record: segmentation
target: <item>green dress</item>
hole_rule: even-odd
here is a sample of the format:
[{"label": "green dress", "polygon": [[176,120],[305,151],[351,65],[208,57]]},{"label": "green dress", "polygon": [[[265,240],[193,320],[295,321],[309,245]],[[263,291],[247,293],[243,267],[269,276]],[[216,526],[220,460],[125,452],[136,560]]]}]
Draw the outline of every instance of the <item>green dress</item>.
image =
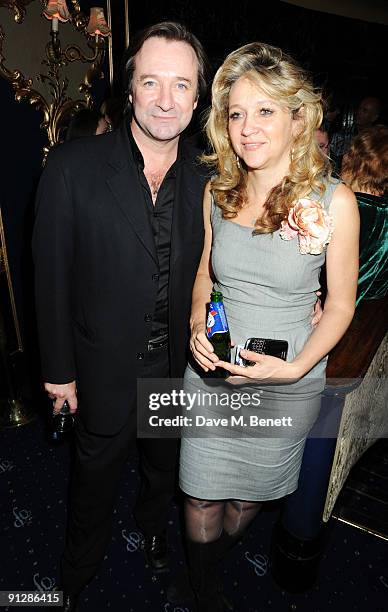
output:
[{"label": "green dress", "polygon": [[388,196],[378,196],[357,192],[355,194],[359,207],[361,223],[360,232],[360,265],[357,296],[357,304],[363,299],[378,299],[384,297],[388,290]]}]

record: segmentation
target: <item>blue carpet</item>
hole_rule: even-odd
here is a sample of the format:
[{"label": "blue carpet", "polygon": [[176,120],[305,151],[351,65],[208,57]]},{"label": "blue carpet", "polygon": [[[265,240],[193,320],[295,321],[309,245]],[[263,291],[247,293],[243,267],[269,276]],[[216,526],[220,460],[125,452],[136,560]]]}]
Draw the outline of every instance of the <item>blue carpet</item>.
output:
[{"label": "blue carpet", "polygon": [[[63,548],[66,511],[66,500],[70,453],[68,445],[52,447],[46,442],[44,424],[39,420],[23,427],[0,432],[0,489],[1,511],[0,540],[0,590],[50,590],[57,581],[59,558]],[[327,551],[322,561],[318,583],[312,590],[300,595],[291,595],[279,589],[273,581],[268,570],[268,555],[272,527],[278,516],[278,509],[269,503],[261,512],[243,543],[234,549],[225,565],[224,576],[227,594],[234,601],[236,612],[330,612],[335,611],[384,612],[388,611],[388,567],[387,560],[388,542],[374,537],[337,521],[332,521]],[[164,590],[172,574],[155,576],[145,564],[142,553],[139,549],[141,537],[132,517],[131,510],[138,484],[136,461],[127,463],[121,484],[119,501],[115,513],[113,537],[98,575],[83,592],[80,604],[80,612],[113,610],[117,612],[189,612],[188,607],[169,604]],[[178,507],[171,508],[169,531],[173,573],[183,566],[183,558]]]}]

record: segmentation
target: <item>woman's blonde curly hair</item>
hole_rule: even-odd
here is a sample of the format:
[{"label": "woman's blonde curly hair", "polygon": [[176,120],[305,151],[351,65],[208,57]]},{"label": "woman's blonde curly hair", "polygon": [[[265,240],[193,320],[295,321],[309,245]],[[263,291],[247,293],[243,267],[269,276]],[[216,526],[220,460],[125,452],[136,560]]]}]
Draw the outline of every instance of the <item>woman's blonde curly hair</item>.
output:
[{"label": "woman's blonde curly hair", "polygon": [[322,119],[321,95],[315,89],[306,71],[297,65],[295,61],[278,48],[263,43],[255,42],[246,45],[231,53],[217,72],[212,87],[212,105],[206,123],[206,130],[213,152],[203,156],[204,161],[214,166],[217,174],[212,181],[211,189],[216,202],[221,209],[224,218],[234,219],[246,200],[247,171],[243,162],[238,160],[230,142],[228,131],[229,111],[228,113],[229,93],[232,86],[240,77],[247,77],[280,105],[290,111],[294,119],[300,119],[302,126],[292,145],[292,152],[288,174],[269,193],[264,206],[266,212],[255,224],[254,233],[271,233],[280,228],[282,220],[286,218],[289,210],[299,198],[307,197],[313,190],[323,194],[325,189],[324,177],[330,175],[330,163],[320,150],[315,140],[315,130],[320,126]]}]

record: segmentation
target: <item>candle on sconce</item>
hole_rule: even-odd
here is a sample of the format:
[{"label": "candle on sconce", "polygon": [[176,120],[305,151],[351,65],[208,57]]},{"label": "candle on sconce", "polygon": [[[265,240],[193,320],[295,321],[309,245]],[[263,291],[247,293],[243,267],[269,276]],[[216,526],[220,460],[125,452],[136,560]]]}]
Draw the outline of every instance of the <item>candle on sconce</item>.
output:
[{"label": "candle on sconce", "polygon": [[53,17],[52,20],[52,32],[58,32],[59,28],[59,21],[57,17]]}]

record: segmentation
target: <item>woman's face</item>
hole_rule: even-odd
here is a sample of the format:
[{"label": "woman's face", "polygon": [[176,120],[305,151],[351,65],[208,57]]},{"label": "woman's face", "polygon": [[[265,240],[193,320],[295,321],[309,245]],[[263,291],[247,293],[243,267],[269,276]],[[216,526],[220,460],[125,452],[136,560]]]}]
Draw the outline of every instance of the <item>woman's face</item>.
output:
[{"label": "woman's face", "polygon": [[232,85],[229,96],[229,122],[228,127],[230,139],[235,152],[245,163],[249,170],[258,170],[267,169],[286,173],[289,167],[291,147],[299,126],[299,121],[293,118],[289,110],[282,107],[266,93],[247,78],[241,77]]}]

